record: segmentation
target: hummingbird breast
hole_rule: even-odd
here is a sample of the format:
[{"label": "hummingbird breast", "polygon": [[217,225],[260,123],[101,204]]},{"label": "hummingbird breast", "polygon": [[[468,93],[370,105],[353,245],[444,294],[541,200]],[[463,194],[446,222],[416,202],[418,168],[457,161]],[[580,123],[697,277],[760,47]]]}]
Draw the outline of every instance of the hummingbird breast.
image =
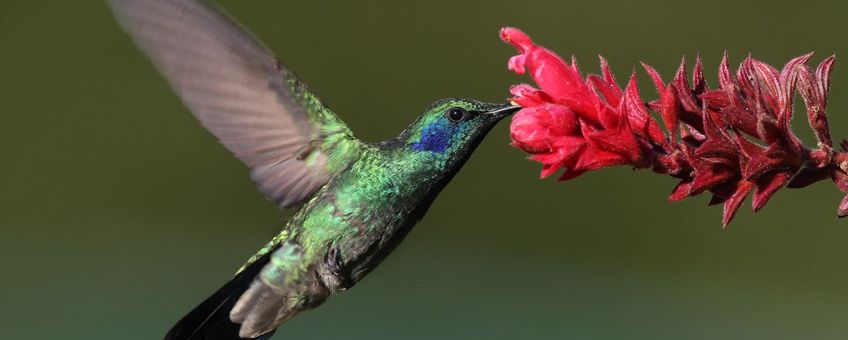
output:
[{"label": "hummingbird breast", "polygon": [[357,282],[381,262],[400,242],[424,215],[438,193],[444,186],[446,173],[434,170],[426,161],[426,155],[404,155],[393,151],[374,148],[365,151],[360,159],[353,163],[348,170],[334,178],[323,188],[298,212],[289,225],[299,231],[295,233],[299,242],[307,249],[315,252],[313,259],[321,259],[324,263],[319,272],[331,273],[339,278],[328,277],[327,281],[344,282],[340,291]]}]

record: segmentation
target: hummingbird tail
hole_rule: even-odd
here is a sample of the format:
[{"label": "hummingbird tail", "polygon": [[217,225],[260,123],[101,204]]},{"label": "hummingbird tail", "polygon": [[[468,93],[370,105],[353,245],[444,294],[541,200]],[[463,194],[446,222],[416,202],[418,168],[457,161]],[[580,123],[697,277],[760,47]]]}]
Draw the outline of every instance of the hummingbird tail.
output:
[{"label": "hummingbird tail", "polygon": [[330,292],[313,264],[303,269],[304,253],[304,248],[295,241],[285,241],[270,256],[270,264],[263,268],[259,277],[255,278],[248,289],[243,292],[238,300],[230,310],[229,316],[231,321],[241,324],[239,331],[240,335],[246,337],[253,337],[265,334],[276,329],[282,324],[301,312],[318,306],[329,296]]},{"label": "hummingbird tail", "polygon": [[[230,320],[230,311],[243,293],[247,290],[254,278],[269,261],[271,257],[267,254],[258,259],[239,273],[231,280],[187,314],[173,326],[164,338],[166,340],[239,340],[244,339],[239,336],[240,324],[235,323]],[[273,335],[272,331],[255,338],[255,340],[267,340]]]}]

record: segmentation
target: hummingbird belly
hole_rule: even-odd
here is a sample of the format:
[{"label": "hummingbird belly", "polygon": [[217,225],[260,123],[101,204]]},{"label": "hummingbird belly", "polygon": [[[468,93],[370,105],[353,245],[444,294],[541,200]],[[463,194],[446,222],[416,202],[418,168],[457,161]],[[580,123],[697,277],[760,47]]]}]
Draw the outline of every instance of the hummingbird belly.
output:
[{"label": "hummingbird belly", "polygon": [[296,238],[313,258],[321,262],[317,270],[331,291],[344,290],[357,282],[381,262],[400,242],[420,219],[435,196],[427,194],[432,186],[429,180],[410,180],[416,175],[385,168],[388,163],[378,155],[367,155],[352,165],[346,173],[332,180],[316,194],[293,220],[302,220]]}]

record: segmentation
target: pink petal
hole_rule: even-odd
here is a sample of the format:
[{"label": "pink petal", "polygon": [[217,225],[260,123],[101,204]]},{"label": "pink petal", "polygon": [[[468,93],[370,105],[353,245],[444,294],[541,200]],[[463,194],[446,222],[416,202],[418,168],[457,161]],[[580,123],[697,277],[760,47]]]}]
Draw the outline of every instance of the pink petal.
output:
[{"label": "pink petal", "polygon": [[500,36],[503,41],[512,45],[521,53],[526,53],[536,47],[536,46],[527,34],[520,30],[516,28],[510,27],[505,27],[500,30]]},{"label": "pink petal", "polygon": [[508,61],[508,69],[518,74],[523,74],[526,72],[525,67],[527,56],[526,54],[521,54],[511,57]]}]

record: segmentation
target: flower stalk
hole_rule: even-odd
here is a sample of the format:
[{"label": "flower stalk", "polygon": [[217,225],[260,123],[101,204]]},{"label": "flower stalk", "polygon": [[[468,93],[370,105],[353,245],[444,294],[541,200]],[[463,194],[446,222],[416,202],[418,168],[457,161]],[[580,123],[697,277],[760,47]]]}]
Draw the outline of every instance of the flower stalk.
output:
[{"label": "flower stalk", "polygon": [[[680,181],[667,199],[673,202],[708,192],[712,195],[709,205],[723,204],[723,226],[729,223],[747,196],[752,195],[752,209],[758,212],[781,187],[800,188],[829,178],[843,192],[848,192],[848,141],[841,142],[839,151],[834,148],[827,121],[826,108],[834,57],[825,58],[814,70],[807,65],[812,53],[792,59],[780,70],[749,55],[733,73],[725,55],[720,63],[718,87],[710,88],[705,80],[701,60],[697,57],[690,82],[685,57],[673,78],[667,84],[655,69],[642,63],[660,98],[649,102],[644,101],[639,92],[634,71],[622,89],[605,59],[600,57],[600,74],[583,76],[574,57],[569,63],[550,50],[536,44],[522,30],[506,27],[500,31],[501,39],[515,47],[519,54],[509,59],[508,68],[519,74],[529,73],[538,87],[525,84],[514,85],[510,90],[513,102],[523,108],[513,117],[510,129],[512,145],[530,154],[529,158],[542,164],[541,178],[560,172],[559,181],[571,180],[587,172],[617,165],[627,165],[637,169],[649,168],[657,173],[669,175]],[[807,119],[816,137],[817,145],[810,149],[792,132],[793,101],[795,93],[800,93],[806,108]],[[838,205],[837,214],[841,217],[848,215],[848,195]]]}]

